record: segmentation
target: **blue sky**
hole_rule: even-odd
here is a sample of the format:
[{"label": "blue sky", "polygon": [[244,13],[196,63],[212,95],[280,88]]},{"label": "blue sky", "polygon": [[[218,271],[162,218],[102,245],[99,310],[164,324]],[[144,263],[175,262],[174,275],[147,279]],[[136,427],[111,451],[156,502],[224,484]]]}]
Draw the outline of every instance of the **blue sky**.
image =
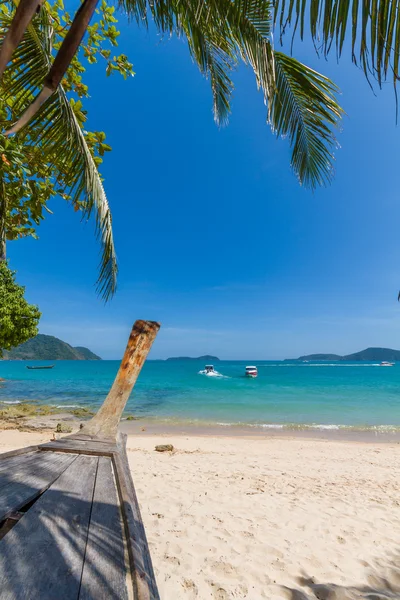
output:
[{"label": "blue sky", "polygon": [[51,204],[54,212],[40,228],[40,241],[23,240],[8,244],[11,266],[18,270],[18,281],[26,286],[29,301],[38,303],[43,313],[40,332],[58,336],[72,344],[88,346],[105,358],[120,358],[131,324],[137,318],[160,320],[163,326],[152,352],[152,358],[210,353],[226,358],[281,359],[311,352],[349,353],[370,345],[400,348],[400,305],[395,301],[400,284],[400,206],[398,186],[400,129],[395,124],[395,103],[391,84],[374,97],[361,72],[348,61],[319,60],[308,45],[296,43],[294,56],[333,78],[342,90],[341,102],[347,114],[338,137],[341,147],[336,153],[336,178],[329,188],[317,190],[314,194],[300,187],[290,170],[288,141],[275,139],[265,122],[266,110],[250,69],[242,68],[234,75],[235,90],[229,127],[218,129],[213,122],[210,87],[192,62],[183,40],[165,40],[123,23],[120,47],[133,62],[136,76],[127,82],[116,76],[107,79],[99,66],[88,70],[90,128],[104,130],[114,151],[106,156],[102,169],[113,215],[120,270],[118,294],[107,306],[96,296],[94,286],[99,251],[90,224],[81,223],[75,212],[59,199]]}]

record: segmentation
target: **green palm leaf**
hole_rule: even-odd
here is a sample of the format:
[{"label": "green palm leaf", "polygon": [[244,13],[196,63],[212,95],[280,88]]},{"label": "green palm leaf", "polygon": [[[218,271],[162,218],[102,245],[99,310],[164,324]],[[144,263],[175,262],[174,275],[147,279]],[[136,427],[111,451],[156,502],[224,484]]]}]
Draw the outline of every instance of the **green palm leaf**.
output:
[{"label": "green palm leaf", "polygon": [[269,119],[272,127],[276,134],[282,136],[288,136],[292,146],[292,167],[301,182],[313,189],[318,185],[323,185],[331,180],[333,173],[332,161],[333,157],[332,150],[336,144],[336,140],[332,132],[332,127],[336,126],[342,114],[342,110],[334,99],[335,94],[338,90],[330,80],[291,57],[275,51],[274,56],[275,61],[276,87],[269,106]]},{"label": "green palm leaf", "polygon": [[351,41],[350,48],[353,62],[360,65],[368,79],[372,76],[381,85],[390,75],[395,86],[399,75],[400,39],[400,4],[392,0],[338,0],[296,0],[274,0],[274,19],[282,37],[287,29],[293,37],[298,33],[302,39],[309,30],[316,47],[326,57],[334,47],[338,56],[341,56],[347,35]]},{"label": "green palm leaf", "polygon": [[[89,218],[94,211],[97,234],[101,243],[102,250],[97,287],[100,294],[107,300],[116,291],[117,263],[113,239],[111,214],[108,202],[96,164],[86,142],[85,137],[63,88],[59,86],[57,90],[42,107],[32,121],[17,135],[33,146],[40,144],[47,162],[55,167],[58,173],[57,184],[70,199],[73,205],[80,208],[85,218]],[[51,64],[51,51],[52,31],[46,9],[42,8],[39,15],[30,24],[22,41],[13,55],[13,61],[5,72],[3,96],[12,108],[12,118],[17,118],[30,103],[40,88]],[[3,11],[0,15],[0,40],[9,26],[11,17]]]},{"label": "green palm leaf", "polygon": [[[162,0],[151,2],[149,10],[158,28],[164,33],[186,35],[190,50],[202,73],[210,75],[215,117],[218,123],[225,122],[230,111],[230,96],[234,87],[229,75],[240,59],[251,66],[255,74],[258,87],[262,90],[265,102],[268,106],[268,120],[274,132],[279,136],[288,137],[292,145],[292,167],[301,183],[312,188],[329,181],[333,173],[333,147],[337,144],[332,131],[341,117],[342,111],[335,100],[337,89],[330,80],[282,53],[274,52],[271,35],[271,3],[266,0]],[[145,3],[132,0],[123,0],[125,9],[140,23],[147,23],[148,11]]]}]

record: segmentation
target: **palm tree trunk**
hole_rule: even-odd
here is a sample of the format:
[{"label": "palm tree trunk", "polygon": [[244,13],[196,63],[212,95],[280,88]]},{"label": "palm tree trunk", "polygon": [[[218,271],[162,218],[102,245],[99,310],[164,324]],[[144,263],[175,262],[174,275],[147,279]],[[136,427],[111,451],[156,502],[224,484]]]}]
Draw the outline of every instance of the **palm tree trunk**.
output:
[{"label": "palm tree trunk", "polygon": [[51,68],[47,76],[45,77],[43,89],[14,125],[10,129],[5,132],[6,136],[17,133],[22,127],[26,125],[39,110],[42,105],[53,93],[56,90],[68,68],[72,59],[77,51],[96,8],[98,0],[85,0],[77,12],[70,28],[62,43]]},{"label": "palm tree trunk", "polygon": [[0,50],[0,78],[3,73],[7,65],[11,58],[14,51],[17,47],[22,39],[26,29],[43,0],[21,0],[17,7],[10,29],[7,32]]}]

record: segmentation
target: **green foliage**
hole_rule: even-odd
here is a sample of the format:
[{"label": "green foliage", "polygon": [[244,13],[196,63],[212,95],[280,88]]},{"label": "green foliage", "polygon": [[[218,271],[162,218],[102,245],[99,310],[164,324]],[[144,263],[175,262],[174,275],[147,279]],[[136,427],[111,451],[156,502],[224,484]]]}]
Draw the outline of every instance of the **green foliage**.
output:
[{"label": "green foliage", "polygon": [[9,269],[5,261],[0,261],[0,356],[2,356],[2,349],[8,350],[28,340],[37,334],[37,327],[39,319],[41,315],[37,306],[28,304],[24,296],[25,289],[17,284],[15,280],[15,273]]},{"label": "green foliage", "polygon": [[[327,0],[299,0],[295,2],[286,0],[274,0],[274,16],[275,22],[282,39],[287,29],[291,38],[298,34],[301,39],[311,34],[317,52],[327,57],[331,50],[335,51],[336,56],[340,57],[344,49],[350,51],[352,61],[361,67],[368,80],[372,77],[377,81],[379,86],[390,77],[395,87],[399,78],[400,36],[400,15],[398,2],[387,0],[338,0],[334,2]],[[346,38],[349,43],[345,45]]]},{"label": "green foliage", "polygon": [[[67,201],[86,218],[94,214],[102,249],[102,255],[99,268],[98,289],[106,300],[116,289],[117,265],[113,239],[111,214],[98,169],[105,153],[111,150],[102,131],[84,131],[87,115],[82,100],[90,94],[83,80],[86,67],[100,59],[104,62],[106,73],[119,73],[125,77],[133,75],[132,66],[125,55],[113,56],[108,46],[115,47],[119,33],[115,26],[114,8],[103,1],[97,12],[97,20],[90,27],[85,43],[74,58],[61,85],[25,129],[12,138],[0,137],[0,183],[1,187],[0,218],[0,235],[4,228],[7,241],[26,236],[36,237],[36,229],[48,211],[48,201],[56,196]],[[27,29],[26,33],[3,77],[0,88],[0,130],[8,129],[31,102],[41,87],[56,52],[67,32],[72,19],[64,9],[62,1],[52,4],[46,3]],[[0,43],[10,25],[16,4],[14,0],[0,3]]]}]

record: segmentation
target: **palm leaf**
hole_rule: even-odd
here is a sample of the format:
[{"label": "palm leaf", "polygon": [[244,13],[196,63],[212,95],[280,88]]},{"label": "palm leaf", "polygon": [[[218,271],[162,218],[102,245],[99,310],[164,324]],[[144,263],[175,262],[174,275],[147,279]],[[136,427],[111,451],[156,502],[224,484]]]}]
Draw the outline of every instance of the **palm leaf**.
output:
[{"label": "palm leaf", "polygon": [[[327,183],[331,179],[333,171],[333,157],[332,150],[336,142],[332,130],[343,113],[334,98],[337,88],[326,78],[284,54],[273,52],[271,22],[271,3],[266,0],[161,0],[150,3],[151,16],[162,33],[186,35],[191,53],[203,73],[211,76],[211,85],[214,98],[214,111],[217,122],[225,121],[230,111],[229,103],[233,85],[228,74],[241,60],[250,65],[255,73],[257,85],[262,90],[265,102],[268,106],[268,120],[274,132],[281,136],[288,136],[292,145],[292,166],[301,183],[312,188],[319,184]],[[139,22],[147,23],[148,17],[146,5],[132,0],[123,0],[125,10]]]},{"label": "palm leaf", "polygon": [[[55,168],[58,173],[57,183],[69,197],[73,205],[80,208],[84,217],[89,218],[94,211],[97,233],[102,249],[97,286],[98,292],[107,300],[116,291],[117,263],[113,239],[111,214],[108,202],[96,164],[86,142],[85,137],[63,88],[59,86],[57,90],[42,107],[33,120],[17,135],[33,146],[40,144],[47,162]],[[3,96],[12,108],[12,115],[15,119],[30,103],[40,88],[51,64],[52,28],[44,6],[29,26],[21,43],[13,55],[13,61],[6,71]],[[0,37],[9,28],[10,16],[2,12],[0,16]]]},{"label": "palm leaf", "polygon": [[342,54],[347,34],[350,40],[351,57],[354,63],[360,65],[368,79],[375,78],[380,87],[387,78],[391,76],[395,86],[399,75],[398,71],[400,51],[400,4],[394,0],[296,0],[296,2],[285,0],[274,0],[274,19],[282,37],[287,29],[293,37],[298,33],[303,40],[305,31],[311,31],[312,40],[325,57],[335,47],[338,58]]},{"label": "palm leaf", "polygon": [[276,134],[284,137],[288,136],[292,146],[292,167],[297,175],[300,182],[313,189],[318,185],[324,185],[331,180],[333,173],[332,163],[334,158],[332,151],[336,144],[336,140],[332,132],[332,127],[336,126],[342,114],[342,110],[334,99],[337,88],[325,77],[294,59],[282,53],[274,52],[276,84],[275,91],[270,100],[269,109],[269,119],[272,127]]}]

